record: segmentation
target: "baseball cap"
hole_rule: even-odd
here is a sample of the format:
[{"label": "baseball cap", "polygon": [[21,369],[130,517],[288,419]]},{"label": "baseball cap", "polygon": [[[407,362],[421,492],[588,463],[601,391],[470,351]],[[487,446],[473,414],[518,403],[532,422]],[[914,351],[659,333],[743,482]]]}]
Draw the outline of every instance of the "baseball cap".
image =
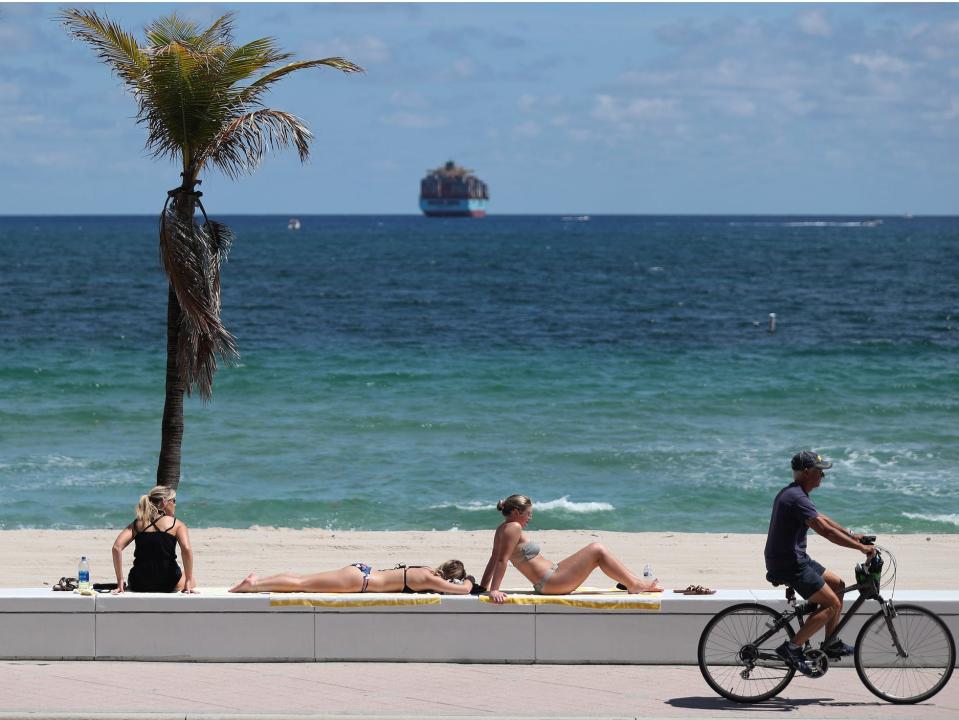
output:
[{"label": "baseball cap", "polygon": [[794,455],[791,461],[791,466],[794,471],[799,471],[814,468],[823,470],[831,468],[833,463],[823,458],[818,453],[808,450],[803,450]]}]

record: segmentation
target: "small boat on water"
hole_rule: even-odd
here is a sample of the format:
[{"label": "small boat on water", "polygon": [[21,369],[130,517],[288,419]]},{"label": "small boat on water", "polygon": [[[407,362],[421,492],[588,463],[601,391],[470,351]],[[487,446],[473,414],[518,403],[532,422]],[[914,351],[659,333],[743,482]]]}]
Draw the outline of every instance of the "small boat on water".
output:
[{"label": "small boat on water", "polygon": [[288,230],[299,230],[301,227],[301,221],[297,218],[291,218],[288,222]]}]

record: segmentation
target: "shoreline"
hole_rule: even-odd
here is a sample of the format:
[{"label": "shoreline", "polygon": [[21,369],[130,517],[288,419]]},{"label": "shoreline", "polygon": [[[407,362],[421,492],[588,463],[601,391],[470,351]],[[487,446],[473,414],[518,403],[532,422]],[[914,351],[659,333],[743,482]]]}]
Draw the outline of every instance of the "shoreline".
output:
[{"label": "shoreline", "polygon": [[[450,558],[459,558],[479,580],[489,557],[493,531],[339,531],[259,527],[250,529],[208,528],[190,529],[198,587],[228,587],[251,571],[263,575],[287,571],[309,573],[333,569],[362,561],[384,569],[399,563],[436,565]],[[768,588],[763,561],[765,534],[655,532],[628,533],[591,530],[531,530],[527,533],[541,545],[544,556],[558,562],[590,542],[602,542],[637,575],[648,562],[666,590],[698,584],[716,588]],[[115,582],[110,551],[118,530],[0,530],[0,587],[41,587],[54,584],[62,576],[75,576],[80,554],[88,555],[93,582]],[[897,588],[913,590],[951,590],[959,587],[959,534],[900,534],[879,536],[879,546],[890,549],[897,561]],[[810,532],[809,555],[851,582],[854,566],[863,557],[857,552],[835,546]],[[510,565],[503,587],[526,587],[529,583]],[[609,587],[613,584],[597,569],[584,584],[595,587]],[[124,575],[129,571],[133,554],[132,545],[123,553]]]}]

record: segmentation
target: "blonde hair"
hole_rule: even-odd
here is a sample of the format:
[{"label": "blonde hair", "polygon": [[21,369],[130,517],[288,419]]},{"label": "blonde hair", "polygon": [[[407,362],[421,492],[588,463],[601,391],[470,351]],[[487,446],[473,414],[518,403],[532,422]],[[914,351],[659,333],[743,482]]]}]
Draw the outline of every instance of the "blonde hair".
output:
[{"label": "blonde hair", "polygon": [[175,498],[176,494],[175,490],[165,486],[158,485],[152,488],[148,494],[141,496],[136,508],[136,516],[142,527],[148,526],[163,514],[160,509],[160,505],[164,502]]},{"label": "blonde hair", "polygon": [[453,559],[445,562],[435,568],[435,572],[448,581],[457,580],[463,580],[467,575],[464,564],[459,560]]},{"label": "blonde hair", "polygon": [[507,518],[513,510],[523,512],[532,506],[532,500],[525,495],[514,494],[503,500],[500,500],[497,504],[497,509]]}]

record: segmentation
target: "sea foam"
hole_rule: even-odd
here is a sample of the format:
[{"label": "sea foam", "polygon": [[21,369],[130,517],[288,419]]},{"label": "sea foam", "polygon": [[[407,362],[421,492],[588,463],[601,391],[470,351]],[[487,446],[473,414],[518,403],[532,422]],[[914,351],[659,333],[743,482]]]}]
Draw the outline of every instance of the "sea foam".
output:
[{"label": "sea foam", "polygon": [[911,519],[950,524],[957,526],[959,526],[959,514],[926,514],[905,512],[901,515]]},{"label": "sea foam", "polygon": [[[612,504],[604,502],[578,502],[570,501],[568,496],[563,496],[557,499],[546,501],[538,501],[534,503],[534,512],[553,511],[558,511],[574,513],[606,512],[616,510]],[[488,503],[476,501],[462,503],[452,502],[433,505],[429,509],[456,509],[464,511],[483,511],[496,510],[496,503]]]}]

